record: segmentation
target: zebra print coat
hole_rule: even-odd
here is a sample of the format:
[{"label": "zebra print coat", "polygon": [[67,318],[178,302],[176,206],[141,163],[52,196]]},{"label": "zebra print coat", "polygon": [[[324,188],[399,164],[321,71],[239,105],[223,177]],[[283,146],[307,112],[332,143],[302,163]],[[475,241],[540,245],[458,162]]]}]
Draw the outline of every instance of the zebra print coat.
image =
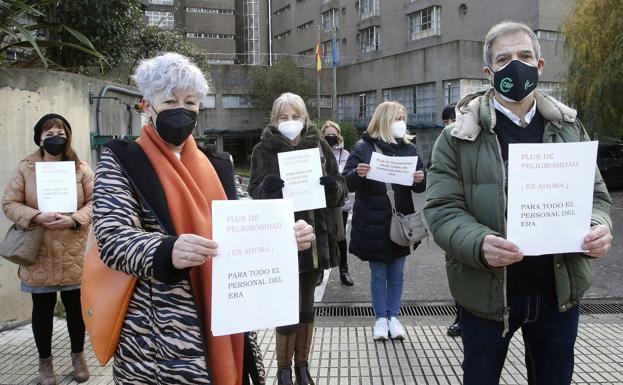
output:
[{"label": "zebra print coat", "polygon": [[[95,234],[99,243],[101,258],[108,266],[139,278],[125,318],[115,356],[113,371],[115,384],[210,384],[211,380],[205,354],[201,325],[195,305],[191,286],[188,278],[164,282],[155,278],[154,265],[157,250],[161,244],[173,242],[178,238],[170,236],[159,222],[146,202],[135,188],[116,156],[110,149],[104,148],[96,172],[93,199],[93,221]],[[263,369],[260,352],[255,334],[251,333],[245,344],[246,356],[250,358],[263,380]]]}]

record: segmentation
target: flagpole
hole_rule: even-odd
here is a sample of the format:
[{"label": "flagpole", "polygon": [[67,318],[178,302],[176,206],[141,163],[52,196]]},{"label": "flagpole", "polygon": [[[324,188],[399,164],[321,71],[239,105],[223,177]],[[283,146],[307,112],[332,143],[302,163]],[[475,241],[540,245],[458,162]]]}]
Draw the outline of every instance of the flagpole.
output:
[{"label": "flagpole", "polygon": [[320,124],[320,71],[317,71],[317,113],[318,127]]},{"label": "flagpole", "polygon": [[[316,77],[317,83],[317,125],[319,128],[320,124],[320,75],[319,64],[317,63]],[[320,56],[320,48],[321,50],[320,41],[320,25],[317,25],[317,55],[316,60],[319,61],[321,60],[319,54]]]},{"label": "flagpole", "polygon": [[335,24],[333,28],[332,45],[332,60],[333,64],[332,69],[333,80],[332,89],[332,117],[334,121],[337,121],[337,93],[336,78],[337,56],[337,46],[336,29]]}]

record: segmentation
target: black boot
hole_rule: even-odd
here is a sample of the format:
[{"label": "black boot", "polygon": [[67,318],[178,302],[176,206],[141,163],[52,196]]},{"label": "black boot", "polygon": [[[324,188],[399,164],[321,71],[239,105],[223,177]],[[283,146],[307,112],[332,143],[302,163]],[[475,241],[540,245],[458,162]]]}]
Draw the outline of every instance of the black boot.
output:
[{"label": "black boot", "polygon": [[340,273],[340,277],[341,283],[347,286],[353,286],[354,284],[353,280],[352,279],[349,274],[348,270],[341,270]]},{"label": "black boot", "polygon": [[310,374],[308,364],[306,363],[295,363],[295,367],[294,367],[296,379],[296,385],[315,385]]},{"label": "black boot", "polygon": [[278,385],[293,385],[292,378],[292,369],[290,368],[281,368],[283,369],[278,369],[277,374]]},{"label": "black boot", "polygon": [[320,286],[322,284],[324,277],[324,270],[321,270],[321,272],[316,283],[316,286]]},{"label": "black boot", "polygon": [[454,321],[453,324],[448,327],[447,334],[448,336],[455,337],[461,336],[461,328],[460,324],[461,316],[460,309],[457,304],[456,307],[456,316]]}]

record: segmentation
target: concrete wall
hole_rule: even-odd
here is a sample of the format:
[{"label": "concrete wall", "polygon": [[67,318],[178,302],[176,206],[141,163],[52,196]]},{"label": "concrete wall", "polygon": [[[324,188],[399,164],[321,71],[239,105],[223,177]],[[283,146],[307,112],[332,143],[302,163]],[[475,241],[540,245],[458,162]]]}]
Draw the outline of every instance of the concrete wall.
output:
[{"label": "concrete wall", "polygon": [[[71,74],[37,70],[0,68],[0,128],[0,136],[2,140],[0,155],[0,191],[3,192],[19,161],[37,149],[33,141],[33,127],[40,117],[51,112],[61,114],[68,120],[72,127],[74,147],[81,159],[94,166],[95,156],[90,147],[90,133],[95,131],[95,104],[89,104],[89,92],[97,93],[106,83],[99,80]],[[0,258],[0,330],[30,318],[31,304],[29,296],[20,291],[20,282],[17,276],[17,266]],[[108,132],[125,133],[129,116],[125,106],[116,101],[106,101],[102,120]],[[10,224],[4,215],[0,215],[0,236],[4,235]],[[124,101],[134,103],[133,98],[125,98]]]}]

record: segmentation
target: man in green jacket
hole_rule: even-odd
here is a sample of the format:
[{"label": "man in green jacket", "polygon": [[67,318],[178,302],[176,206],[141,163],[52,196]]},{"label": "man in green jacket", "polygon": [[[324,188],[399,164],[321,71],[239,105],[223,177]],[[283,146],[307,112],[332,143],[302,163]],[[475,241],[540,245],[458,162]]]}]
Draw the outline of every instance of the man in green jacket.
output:
[{"label": "man in green jacket", "polygon": [[435,240],[446,252],[448,280],[452,294],[460,307],[464,357],[463,364],[463,385],[479,385],[498,384],[510,341],[515,331],[521,328],[525,347],[528,384],[570,384],[573,372],[574,349],[579,319],[578,303],[593,281],[590,259],[605,256],[611,245],[610,198],[597,168],[595,174],[591,228],[582,245],[584,252],[534,256],[524,256],[515,244],[505,239],[506,223],[506,191],[508,148],[509,143],[556,143],[585,141],[589,140],[576,116],[576,111],[537,90],[536,85],[544,66],[537,37],[526,24],[503,22],[492,27],[485,38],[483,74],[493,83],[493,89],[466,96],[457,105],[455,123],[446,127],[436,142],[432,154],[432,164],[428,171],[427,200],[424,214]]}]

